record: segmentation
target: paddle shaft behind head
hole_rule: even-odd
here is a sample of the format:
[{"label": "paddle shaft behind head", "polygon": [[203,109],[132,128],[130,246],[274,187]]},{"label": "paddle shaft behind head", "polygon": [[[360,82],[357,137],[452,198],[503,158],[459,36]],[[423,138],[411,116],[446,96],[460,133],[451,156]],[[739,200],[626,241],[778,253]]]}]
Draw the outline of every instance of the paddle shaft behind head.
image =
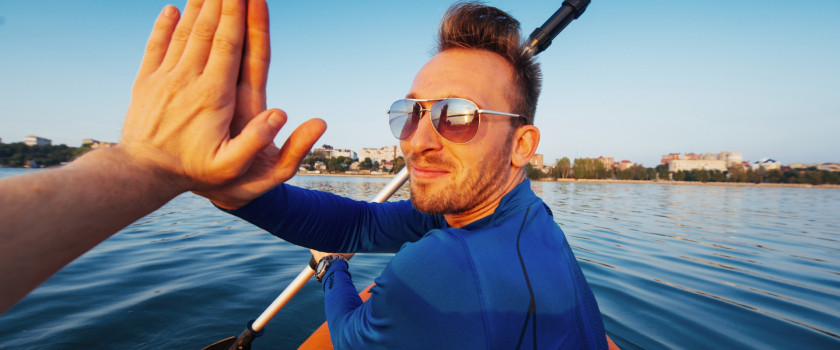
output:
[{"label": "paddle shaft behind head", "polygon": [[565,0],[562,5],[542,26],[535,29],[531,34],[527,40],[527,44],[526,51],[530,51],[532,55],[536,55],[543,51],[550,46],[553,39],[573,20],[578,18],[585,11],[591,0]]}]

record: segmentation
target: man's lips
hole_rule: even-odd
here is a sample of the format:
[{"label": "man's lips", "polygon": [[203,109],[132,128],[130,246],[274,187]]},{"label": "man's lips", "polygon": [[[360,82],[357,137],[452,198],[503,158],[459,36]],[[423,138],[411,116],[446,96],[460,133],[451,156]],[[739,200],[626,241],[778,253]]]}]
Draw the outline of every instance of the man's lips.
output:
[{"label": "man's lips", "polygon": [[426,178],[429,179],[434,178],[445,175],[449,173],[449,171],[443,168],[432,166],[412,166],[411,171],[412,175],[416,178],[422,179]]}]

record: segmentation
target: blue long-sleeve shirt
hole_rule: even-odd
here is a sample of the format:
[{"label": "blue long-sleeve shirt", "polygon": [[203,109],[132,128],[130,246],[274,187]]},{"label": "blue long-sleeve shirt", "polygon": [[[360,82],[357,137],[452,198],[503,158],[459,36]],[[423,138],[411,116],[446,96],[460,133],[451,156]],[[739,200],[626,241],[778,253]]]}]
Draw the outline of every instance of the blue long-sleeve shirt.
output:
[{"label": "blue long-sleeve shirt", "polygon": [[459,229],[448,226],[442,216],[424,214],[414,210],[409,201],[378,203],[355,201],[330,194],[283,185],[267,193],[246,206],[232,213],[292,243],[327,252],[398,252],[376,280],[369,301],[362,303],[356,292],[345,262],[335,261],[324,278],[327,319],[333,344],[337,348],[545,348],[606,349],[606,337],[597,303],[563,234],[547,206],[530,190],[530,183],[526,180],[505,196],[494,213]]}]

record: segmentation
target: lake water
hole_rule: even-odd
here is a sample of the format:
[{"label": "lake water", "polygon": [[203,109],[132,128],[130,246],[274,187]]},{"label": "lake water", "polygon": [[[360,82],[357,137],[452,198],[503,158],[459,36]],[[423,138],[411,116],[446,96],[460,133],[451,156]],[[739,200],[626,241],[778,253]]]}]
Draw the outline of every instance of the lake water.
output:
[{"label": "lake water", "polygon": [[[840,349],[840,190],[833,189],[676,186],[650,184],[621,184],[533,182],[533,190],[548,203],[567,236],[601,307],[608,334],[624,349]],[[248,320],[256,318],[304,267],[310,256],[307,249],[293,246],[212,207],[205,199],[186,193],[118,233],[60,271],[0,317],[0,349],[25,348],[62,349],[97,348],[115,349],[200,348],[222,338],[238,334]],[[253,342],[257,349],[294,349],[324,320],[323,293],[313,280],[268,324],[266,334]],[[291,183],[367,200],[389,180],[378,178],[297,176]],[[389,260],[391,255],[357,255],[351,267],[357,289],[370,284]],[[0,169],[0,177],[25,171],[16,169]],[[395,197],[407,198],[404,188]]]}]

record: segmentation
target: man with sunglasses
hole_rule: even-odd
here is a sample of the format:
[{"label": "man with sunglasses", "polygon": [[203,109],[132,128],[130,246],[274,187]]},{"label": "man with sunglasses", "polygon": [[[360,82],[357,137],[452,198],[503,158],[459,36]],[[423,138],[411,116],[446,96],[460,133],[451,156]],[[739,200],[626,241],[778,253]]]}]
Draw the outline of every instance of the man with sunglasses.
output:
[{"label": "man with sunglasses", "polygon": [[[523,170],[538,146],[540,135],[533,121],[540,84],[540,71],[530,54],[524,53],[517,21],[501,10],[475,3],[457,3],[448,10],[440,27],[438,52],[417,74],[406,98],[393,103],[388,112],[390,127],[400,142],[410,173],[411,201],[368,203],[283,184],[259,196],[259,186],[246,182],[204,194],[218,205],[286,240],[312,249],[318,264],[317,276],[325,291],[327,319],[333,344],[340,348],[606,348],[606,339],[598,306],[564,236],[548,207],[533,192]],[[398,252],[375,282],[369,301],[363,302],[357,295],[348,268],[348,261],[355,252]],[[339,254],[318,251],[349,252]]]}]

